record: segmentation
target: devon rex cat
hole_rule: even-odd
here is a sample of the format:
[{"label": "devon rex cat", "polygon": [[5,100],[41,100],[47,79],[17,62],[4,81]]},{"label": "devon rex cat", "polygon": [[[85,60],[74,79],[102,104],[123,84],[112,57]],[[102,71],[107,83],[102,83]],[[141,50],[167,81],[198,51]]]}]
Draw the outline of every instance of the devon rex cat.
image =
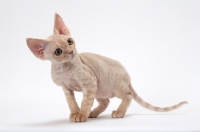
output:
[{"label": "devon rex cat", "polygon": [[[132,98],[142,106],[151,110],[159,112],[165,112],[173,110],[188,102],[185,101],[173,106],[164,108],[156,107],[146,102],[140,98],[132,87],[130,78],[127,72],[123,66],[117,61],[96,54],[88,53],[83,53],[79,54],[76,49],[74,40],[71,35],[69,30],[59,15],[55,13],[54,34],[46,39],[39,39],[27,38],[27,44],[29,48],[35,56],[43,60],[50,60],[52,63],[51,70],[51,74],[53,82],[59,86],[63,88],[71,113],[70,115],[70,119],[75,122],[85,122],[89,116],[89,118],[95,118],[106,109],[109,103],[109,98],[116,97],[123,99],[117,110],[112,112],[112,118],[123,118],[132,100]],[[78,106],[74,96],[74,91],[78,91],[83,92],[83,98],[82,103],[80,109]],[[95,109],[90,111],[95,98],[99,104]]]}]

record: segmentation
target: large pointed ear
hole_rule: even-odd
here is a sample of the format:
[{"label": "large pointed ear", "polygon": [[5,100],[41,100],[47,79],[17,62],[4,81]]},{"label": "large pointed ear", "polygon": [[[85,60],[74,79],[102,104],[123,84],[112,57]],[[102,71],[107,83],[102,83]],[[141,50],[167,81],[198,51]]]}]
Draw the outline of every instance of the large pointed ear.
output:
[{"label": "large pointed ear", "polygon": [[45,47],[47,46],[48,42],[44,40],[40,39],[38,39],[28,38],[26,41],[29,48],[34,55],[40,59],[45,60],[44,53]]},{"label": "large pointed ear", "polygon": [[70,34],[70,31],[69,30],[60,16],[56,13],[55,15],[54,30],[54,34],[61,34],[66,35]]}]

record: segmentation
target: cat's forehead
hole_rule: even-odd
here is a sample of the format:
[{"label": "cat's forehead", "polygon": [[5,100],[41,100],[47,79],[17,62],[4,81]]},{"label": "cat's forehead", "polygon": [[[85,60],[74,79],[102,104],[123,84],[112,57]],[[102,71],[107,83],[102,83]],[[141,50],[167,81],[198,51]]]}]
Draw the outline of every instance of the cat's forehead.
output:
[{"label": "cat's forehead", "polygon": [[60,47],[61,46],[65,46],[67,42],[67,41],[70,37],[71,36],[61,35],[53,35],[49,37],[48,36],[48,40],[51,44],[56,45]]}]

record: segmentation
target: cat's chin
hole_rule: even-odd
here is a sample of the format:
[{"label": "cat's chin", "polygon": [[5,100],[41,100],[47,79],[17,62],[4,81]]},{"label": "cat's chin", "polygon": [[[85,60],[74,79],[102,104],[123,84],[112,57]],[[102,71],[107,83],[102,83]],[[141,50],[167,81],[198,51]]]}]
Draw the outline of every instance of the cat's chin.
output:
[{"label": "cat's chin", "polygon": [[74,50],[73,54],[69,55],[71,56],[71,60],[72,59],[76,56],[77,52],[75,51]]}]

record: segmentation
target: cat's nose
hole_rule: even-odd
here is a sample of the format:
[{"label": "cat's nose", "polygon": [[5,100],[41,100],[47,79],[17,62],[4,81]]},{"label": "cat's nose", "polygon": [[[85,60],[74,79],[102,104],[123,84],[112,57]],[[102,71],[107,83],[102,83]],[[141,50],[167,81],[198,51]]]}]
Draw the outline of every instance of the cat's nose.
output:
[{"label": "cat's nose", "polygon": [[73,54],[73,49],[70,53],[69,51],[69,54]]}]

